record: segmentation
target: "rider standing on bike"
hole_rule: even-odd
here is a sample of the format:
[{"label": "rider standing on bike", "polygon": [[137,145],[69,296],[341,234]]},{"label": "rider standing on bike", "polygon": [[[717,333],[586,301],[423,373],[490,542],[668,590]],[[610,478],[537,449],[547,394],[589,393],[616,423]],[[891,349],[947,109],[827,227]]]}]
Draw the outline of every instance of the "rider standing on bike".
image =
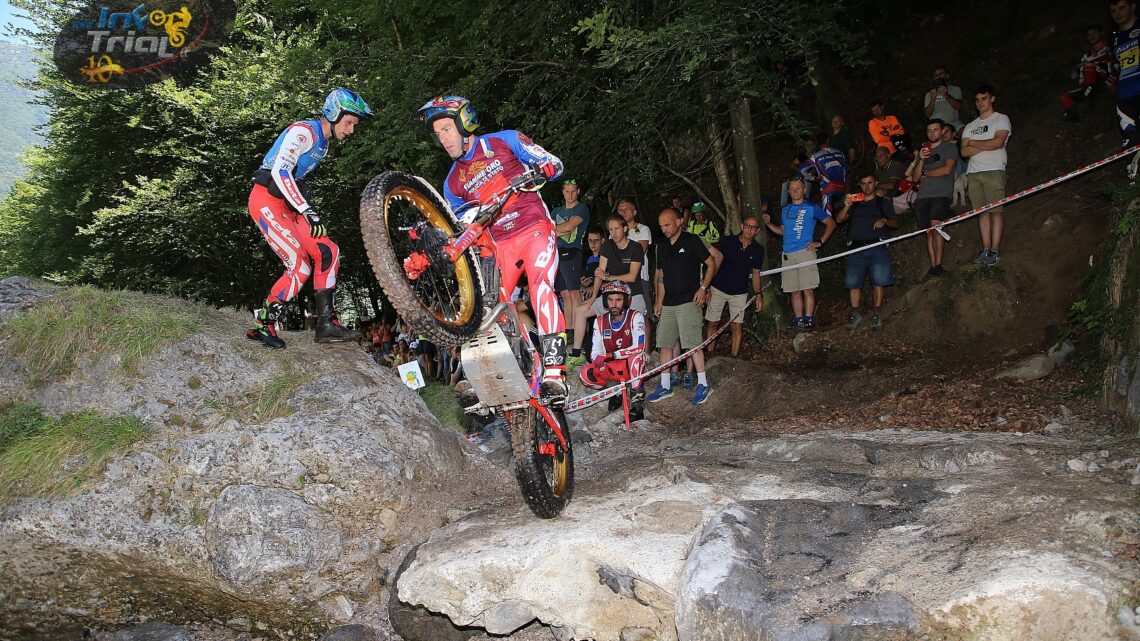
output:
[{"label": "rider standing on bike", "polygon": [[335,316],[334,295],[340,258],[339,247],[327,237],[327,228],[309,202],[310,193],[303,180],[327,154],[330,139],[343,140],[352,135],[360,120],[373,117],[372,111],[360,95],[344,88],[337,88],[328,95],[322,108],[322,117],[293,123],[282,132],[266,155],[254,176],[248,204],[250,214],[271,247],[284,263],[286,270],[274,285],[262,308],[255,312],[255,321],[246,336],[273,348],[285,348],[285,342],[277,336],[275,325],[285,303],[297,295],[310,276],[314,277],[314,296],[317,316],[315,342],[322,343],[357,340],[361,333],[342,327]]},{"label": "rider standing on bike", "polygon": [[[621,281],[614,280],[607,283],[600,294],[608,313],[599,315],[595,318],[592,345],[589,354],[593,361],[580,371],[581,380],[585,385],[594,389],[601,389],[609,383],[624,383],[642,375],[645,370],[647,359],[645,351],[645,319],[642,313],[630,307],[631,290],[629,285]],[[643,418],[643,384],[640,380],[635,389],[629,413],[629,421],[635,421]],[[620,406],[621,397],[612,397],[608,409],[613,410]]]},{"label": "rider standing on bike", "polygon": [[[564,401],[567,393],[564,377],[566,354],[565,322],[553,286],[558,267],[555,225],[542,198],[535,192],[519,192],[510,196],[499,214],[490,224],[489,231],[494,242],[495,260],[500,273],[500,302],[509,300],[524,271],[529,285],[530,297],[541,339],[544,373],[540,394],[543,399],[556,403]],[[477,113],[467,99],[456,96],[439,96],[429,101],[418,110],[419,118],[426,124],[433,139],[455,161],[444,183],[444,197],[455,214],[470,206],[469,215],[460,218],[468,222],[476,216],[477,205],[490,205],[493,197],[507,189],[511,180],[533,167],[549,180],[556,179],[564,170],[561,161],[518,131],[508,130],[478,136],[474,133],[478,126]]]}]

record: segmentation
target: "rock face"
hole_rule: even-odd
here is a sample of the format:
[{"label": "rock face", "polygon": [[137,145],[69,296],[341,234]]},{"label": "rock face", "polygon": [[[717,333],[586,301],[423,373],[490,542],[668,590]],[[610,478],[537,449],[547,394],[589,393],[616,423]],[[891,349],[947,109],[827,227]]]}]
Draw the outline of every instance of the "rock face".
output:
[{"label": "rock face", "polygon": [[34,401],[54,413],[82,409],[138,416],[150,433],[128,453],[110,463],[102,476],[62,499],[16,499],[0,505],[0,638],[83,625],[114,626],[144,615],[172,622],[217,619],[238,630],[284,628],[316,635],[331,625],[382,613],[386,607],[385,570],[398,564],[411,542],[419,542],[444,522],[442,515],[475,499],[514,493],[513,479],[467,454],[461,437],[436,422],[419,398],[390,371],[374,365],[356,345],[315,346],[307,334],[284,334],[290,347],[274,354],[243,338],[244,318],[219,312],[207,321],[208,329],[144,358],[133,373],[119,369],[116,354],[83,363],[65,379],[30,385],[19,361],[4,359],[0,395]]},{"label": "rock face", "polygon": [[716,514],[700,532],[684,568],[677,600],[676,628],[681,641],[766,638],[775,641],[827,641],[831,639],[904,639],[917,628],[917,614],[907,598],[889,590],[871,594],[844,581],[855,560],[879,529],[898,526],[906,520],[908,511],[892,507],[791,500],[748,502],[727,507]]},{"label": "rock face", "polygon": [[1036,354],[1025,359],[1017,365],[1001,372],[995,377],[999,379],[1008,378],[1020,381],[1030,381],[1040,379],[1051,373],[1056,366],[1055,360],[1046,354]]},{"label": "rock face", "polygon": [[[473,625],[501,635],[537,619],[551,626],[557,639],[785,640],[964,638],[1116,640],[1123,633],[1109,607],[1135,578],[1134,568],[1111,534],[1122,527],[1132,532],[1138,512],[1133,491],[1123,482],[1106,483],[1066,472],[1073,446],[1061,439],[1007,434],[954,434],[889,430],[848,435],[832,432],[754,440],[750,447],[706,438],[669,436],[660,427],[644,421],[631,433],[615,427],[607,434],[594,434],[589,450],[604,444],[610,454],[595,451],[573,502],[559,519],[543,522],[499,510],[474,514],[434,532],[395,584],[400,600],[446,615],[457,625]],[[591,479],[591,471],[603,467],[611,472]]]}]

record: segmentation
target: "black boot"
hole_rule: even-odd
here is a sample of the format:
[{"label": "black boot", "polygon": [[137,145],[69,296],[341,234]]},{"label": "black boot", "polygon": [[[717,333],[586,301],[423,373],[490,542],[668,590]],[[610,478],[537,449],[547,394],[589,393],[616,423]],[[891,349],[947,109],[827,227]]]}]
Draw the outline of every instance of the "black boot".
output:
[{"label": "black boot", "polygon": [[316,320],[315,343],[322,343],[354,341],[363,338],[360,332],[343,327],[335,317],[334,308],[334,295],[335,289],[331,288],[317,291],[313,294],[316,308]]},{"label": "black boot", "polygon": [[543,335],[540,342],[544,372],[540,390],[540,398],[551,406],[560,406],[565,403],[568,393],[568,389],[564,379],[564,374],[566,362],[566,333]]},{"label": "black boot", "polygon": [[277,336],[275,325],[282,309],[282,304],[278,302],[267,303],[267,304],[254,312],[254,323],[247,332],[247,338],[260,341],[268,347],[275,349],[285,348],[286,343]]}]

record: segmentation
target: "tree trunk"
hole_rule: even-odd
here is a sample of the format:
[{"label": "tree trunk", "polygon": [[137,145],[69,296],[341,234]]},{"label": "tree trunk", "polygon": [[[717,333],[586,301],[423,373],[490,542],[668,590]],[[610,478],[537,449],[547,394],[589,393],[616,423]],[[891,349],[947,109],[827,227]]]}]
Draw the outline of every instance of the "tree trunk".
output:
[{"label": "tree trunk", "polygon": [[[743,217],[756,216],[760,220],[760,205],[761,193],[759,167],[755,144],[750,99],[744,95],[730,104],[729,110],[733,134],[733,148],[737,166],[737,174],[740,180],[742,208],[744,216],[726,223],[727,233],[734,234],[739,233]],[[755,240],[762,245],[766,243],[767,229],[763,225]]]},{"label": "tree trunk", "polygon": [[831,84],[828,72],[832,61],[826,60],[818,51],[812,50],[808,54],[806,60],[807,72],[816,97],[816,122],[812,125],[831,131],[828,126],[833,115],[837,114],[831,90]]},{"label": "tree trunk", "polygon": [[740,212],[735,189],[733,185],[729,163],[722,133],[715,116],[711,82],[707,77],[702,80],[703,94],[707,121],[706,134],[709,139],[714,167],[725,208],[726,224],[735,226],[739,229],[740,219]]}]

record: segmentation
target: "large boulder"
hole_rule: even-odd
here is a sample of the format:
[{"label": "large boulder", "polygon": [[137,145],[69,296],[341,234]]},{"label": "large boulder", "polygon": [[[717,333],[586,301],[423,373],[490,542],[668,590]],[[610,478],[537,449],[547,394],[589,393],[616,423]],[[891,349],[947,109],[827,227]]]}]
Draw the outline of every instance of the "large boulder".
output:
[{"label": "large boulder", "polygon": [[[1058,439],[1014,434],[956,434],[891,430],[845,434],[826,432],[753,440],[751,446],[696,436],[661,435],[661,427],[642,422],[635,432],[614,431],[607,455],[598,451],[593,466],[605,468],[576,498],[559,519],[543,522],[506,509],[479,512],[434,532],[395,584],[399,600],[448,616],[454,623],[505,635],[536,619],[552,627],[556,638],[619,641],[637,638],[701,640],[756,639],[871,639],[956,638],[982,630],[980,638],[1048,638],[1111,641],[1123,634],[1110,608],[1136,579],[1133,564],[1117,541],[1122,528],[1133,532],[1138,512],[1124,469],[1107,482],[1065,472],[1073,444]],[[639,454],[638,442],[652,447],[658,455]]]},{"label": "large boulder", "polygon": [[52,414],[82,409],[137,416],[148,428],[144,439],[75,491],[61,498],[21,498],[0,504],[0,637],[79,625],[116,626],[146,615],[173,622],[216,619],[239,630],[280,628],[317,635],[329,626],[383,613],[386,606],[385,575],[408,550],[471,501],[514,492],[513,479],[473,456],[461,436],[437,423],[416,393],[407,389],[392,371],[375,365],[356,345],[313,345],[310,335],[285,333],[289,348],[273,353],[243,338],[244,319],[233,313],[203,311],[205,330],[145,356],[133,369],[122,369],[119,354],[99,354],[80,360],[74,371],[59,379],[35,380],[19,359],[4,359],[3,392],[39,404]]}]

